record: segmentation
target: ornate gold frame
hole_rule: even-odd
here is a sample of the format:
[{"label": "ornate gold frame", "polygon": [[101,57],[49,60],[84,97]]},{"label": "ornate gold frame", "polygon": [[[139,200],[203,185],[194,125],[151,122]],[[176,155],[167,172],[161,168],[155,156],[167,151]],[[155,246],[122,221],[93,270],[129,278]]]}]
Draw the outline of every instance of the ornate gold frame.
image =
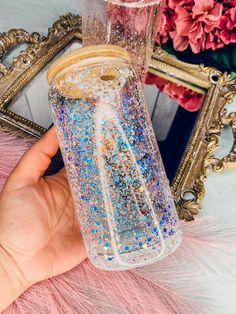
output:
[{"label": "ornate gold frame", "polygon": [[[40,37],[40,34],[35,32],[31,34],[24,30],[20,29],[13,29],[6,33],[0,34],[0,121],[3,121],[9,125],[19,128],[39,138],[46,130],[42,127],[8,110],[7,109],[7,105],[13,98],[58,52],[72,41],[76,39],[82,40],[81,27],[81,16],[69,13],[64,15],[49,28],[47,37]],[[19,43],[28,43],[29,45],[27,49],[14,58],[11,67],[6,67],[1,61],[4,54]]]},{"label": "ornate gold frame", "polygon": [[[194,219],[194,216],[198,214],[201,207],[200,203],[205,194],[204,183],[207,177],[208,170],[220,171],[226,168],[236,168],[236,112],[228,113],[224,106],[231,102],[236,93],[236,80],[226,73],[223,73],[214,68],[206,67],[202,64],[198,65],[187,64],[176,59],[165,52],[158,46],[155,50],[150,67],[150,71],[155,74],[158,70],[158,75],[179,84],[181,77],[181,85],[184,85],[199,92],[206,89],[206,96],[204,104],[198,119],[176,175],[171,185],[180,218],[189,221]],[[232,143],[232,148],[228,155],[221,159],[215,157],[214,152],[218,145],[222,128],[227,125],[231,126],[234,137],[234,143]]]},{"label": "ornate gold frame", "polygon": [[[216,171],[236,167],[236,113],[228,113],[224,106],[233,99],[236,94],[236,80],[214,68],[204,67],[204,65],[194,65],[181,62],[163,51],[160,47],[156,47],[153,56],[150,67],[150,72],[156,74],[174,82],[179,83],[206,95],[205,101],[177,173],[171,185],[180,218],[188,221],[193,220],[200,210],[200,202],[205,195],[204,183],[207,177],[207,173],[210,168]],[[13,128],[17,128],[39,138],[46,130],[40,126],[8,110],[7,105],[20,90],[63,48],[72,41],[76,39],[82,40],[81,27],[81,18],[77,15],[68,13],[55,22],[48,32],[47,37],[42,37],[37,33],[30,34],[22,29],[14,29],[0,35],[0,122]],[[229,154],[222,159],[217,159],[214,155],[222,128],[226,125],[231,125],[235,140]],[[17,44],[25,42],[29,44],[28,48],[17,56],[9,69],[1,62],[4,54]]]}]

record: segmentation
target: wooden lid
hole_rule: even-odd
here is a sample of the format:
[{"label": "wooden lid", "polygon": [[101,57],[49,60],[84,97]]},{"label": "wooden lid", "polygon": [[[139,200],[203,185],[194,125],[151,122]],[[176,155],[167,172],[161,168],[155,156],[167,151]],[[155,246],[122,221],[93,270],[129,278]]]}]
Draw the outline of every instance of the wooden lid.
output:
[{"label": "wooden lid", "polygon": [[117,57],[125,60],[130,62],[131,60],[129,54],[125,49],[118,46],[112,45],[98,45],[96,46],[89,46],[82,48],[77,49],[71,52],[64,55],[55,61],[50,67],[47,72],[47,79],[49,83],[50,83],[55,76],[62,71],[67,67],[71,66],[81,61],[82,60],[95,57]]}]

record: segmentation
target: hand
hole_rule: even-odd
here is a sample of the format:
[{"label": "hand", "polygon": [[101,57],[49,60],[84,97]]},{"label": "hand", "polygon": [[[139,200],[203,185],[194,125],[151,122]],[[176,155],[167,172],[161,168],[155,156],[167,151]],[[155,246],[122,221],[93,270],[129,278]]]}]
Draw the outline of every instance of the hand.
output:
[{"label": "hand", "polygon": [[[55,276],[69,270],[74,267],[86,257],[86,252],[83,243],[66,175],[64,168],[56,174],[49,177],[43,177],[44,173],[50,164],[52,156],[56,154],[58,147],[58,143],[54,126],[37,142],[26,152],[8,179],[0,195],[0,307],[0,311],[8,305],[26,289],[35,283],[50,277]],[[5,295],[5,301],[2,301],[2,293],[7,293],[1,286],[3,281],[9,288],[10,294],[14,294],[14,296]]]}]

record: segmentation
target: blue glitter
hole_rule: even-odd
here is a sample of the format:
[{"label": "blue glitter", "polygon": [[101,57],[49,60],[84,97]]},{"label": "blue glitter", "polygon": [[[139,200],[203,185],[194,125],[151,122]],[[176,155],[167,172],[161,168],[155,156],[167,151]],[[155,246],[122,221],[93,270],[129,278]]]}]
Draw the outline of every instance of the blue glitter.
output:
[{"label": "blue glitter", "polygon": [[[148,263],[156,256],[160,255],[160,241],[166,239],[176,227],[174,221],[175,209],[168,193],[167,182],[164,186],[163,168],[155,145],[154,136],[147,120],[146,109],[136,90],[136,85],[129,90],[128,84],[114,96],[114,87],[116,90],[123,72],[122,68],[113,85],[101,88],[100,76],[96,69],[96,76],[88,76],[83,72],[80,77],[74,72],[72,77],[77,88],[84,91],[88,98],[78,99],[66,98],[61,112],[64,97],[58,93],[54,94],[58,99],[53,106],[55,122],[61,118],[61,122],[57,124],[62,145],[61,150],[65,149],[65,163],[68,171],[68,179],[72,181],[74,201],[82,205],[81,209],[83,220],[81,226],[86,235],[87,245],[90,255],[98,266],[115,269],[119,262],[113,252],[113,246],[117,248],[117,254],[125,253],[127,264],[139,265],[142,261]],[[164,218],[163,206],[166,202],[174,207],[165,214],[171,213],[169,226]],[[168,253],[168,246],[164,246],[163,254]],[[151,252],[150,243],[157,252]],[[117,236],[111,238],[112,229]],[[160,181],[161,189],[156,187],[160,183],[156,181]],[[67,86],[67,80],[61,84]],[[101,90],[107,94],[101,96]],[[106,68],[104,63],[102,71]],[[55,91],[51,91],[52,97]],[[68,155],[71,161],[67,161]]]},{"label": "blue glitter", "polygon": [[170,230],[168,234],[170,235],[168,236],[172,236],[174,232],[172,231],[174,230]]},{"label": "blue glitter", "polygon": [[141,133],[138,137],[139,140],[141,141],[145,140],[145,138]]},{"label": "blue glitter", "polygon": [[73,118],[76,122],[78,120],[78,116],[79,115],[75,114],[74,113]]}]

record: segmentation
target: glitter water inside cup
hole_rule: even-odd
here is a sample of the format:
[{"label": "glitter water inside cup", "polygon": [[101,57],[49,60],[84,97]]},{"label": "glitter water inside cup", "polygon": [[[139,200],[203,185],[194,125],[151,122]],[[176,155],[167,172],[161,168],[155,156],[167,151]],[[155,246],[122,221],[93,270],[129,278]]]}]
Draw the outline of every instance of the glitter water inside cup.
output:
[{"label": "glitter water inside cup", "polygon": [[132,67],[125,62],[105,59],[102,63],[91,64],[85,68],[72,68],[52,84],[49,97],[55,123],[67,172],[83,235],[90,259],[99,268],[111,270],[118,270],[131,268],[149,264],[167,255],[176,249],[180,241],[179,222],[174,204],[149,117],[137,77]]}]

